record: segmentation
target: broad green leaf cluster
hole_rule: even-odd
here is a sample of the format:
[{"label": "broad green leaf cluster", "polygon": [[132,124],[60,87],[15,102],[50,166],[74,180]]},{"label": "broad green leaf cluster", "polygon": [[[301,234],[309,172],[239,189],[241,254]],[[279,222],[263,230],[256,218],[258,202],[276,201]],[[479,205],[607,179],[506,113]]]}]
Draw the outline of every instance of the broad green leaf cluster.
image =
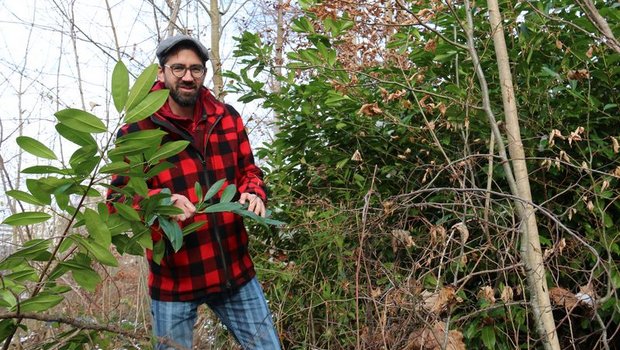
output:
[{"label": "broad green leaf cluster", "polygon": [[[466,348],[508,349],[537,347],[520,260],[518,219],[482,104],[482,96],[464,35],[465,9],[460,3],[406,1],[397,23],[368,14],[388,11],[375,0],[366,3],[303,1],[304,16],[292,22],[292,29],[302,38],[288,58],[287,72],[280,76],[270,60],[274,47],[250,32],[239,37],[238,54],[244,65],[239,73],[229,73],[244,101],[258,100],[277,115],[278,134],[273,142],[259,153],[271,164],[267,178],[290,229],[277,236],[265,231],[257,253],[275,249],[260,256],[270,284],[269,297],[284,314],[281,331],[287,335],[286,348],[409,348],[414,340],[409,336],[437,322],[448,322],[449,328],[458,331]],[[583,304],[568,311],[559,300],[551,299],[562,345],[578,344],[583,348],[602,348],[601,330],[617,331],[620,320],[619,284],[620,234],[617,223],[620,216],[618,123],[620,56],[600,40],[600,33],[580,8],[569,1],[510,2],[501,3],[526,156],[550,287],[567,290],[574,295],[583,290],[594,290],[600,303],[593,309]],[[491,110],[502,121],[501,90],[484,3],[475,2],[474,42],[490,89]],[[620,38],[620,8],[612,1],[593,2]],[[281,82],[281,90],[273,94],[264,89],[263,74]],[[441,291],[447,292],[444,306],[433,311],[432,306]],[[379,29],[391,33],[384,41],[368,42]],[[492,298],[480,291],[485,286],[494,293]],[[372,60],[364,55],[372,49]]]}]

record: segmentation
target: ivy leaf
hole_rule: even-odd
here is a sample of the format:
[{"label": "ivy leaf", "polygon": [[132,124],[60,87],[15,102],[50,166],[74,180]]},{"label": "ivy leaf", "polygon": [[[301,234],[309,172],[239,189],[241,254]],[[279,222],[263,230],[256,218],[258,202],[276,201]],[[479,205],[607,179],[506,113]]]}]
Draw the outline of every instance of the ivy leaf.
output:
[{"label": "ivy leaf", "polygon": [[51,218],[51,215],[41,212],[23,212],[21,213],[13,214],[5,219],[2,223],[13,226],[21,226],[40,223],[46,221]]},{"label": "ivy leaf", "polygon": [[57,158],[54,152],[46,146],[40,142],[30,137],[26,136],[20,136],[16,138],[17,144],[25,151],[31,154],[41,158],[56,160]]},{"label": "ivy leaf", "polygon": [[55,115],[60,123],[76,131],[87,133],[97,133],[106,132],[107,128],[99,118],[92,114],[82,110],[69,108],[56,112]]},{"label": "ivy leaf", "polygon": [[128,94],[129,88],[129,74],[127,69],[125,65],[122,61],[118,61],[115,66],[112,75],[112,86],[111,90],[114,103],[116,110],[120,113],[124,108],[127,101]]}]

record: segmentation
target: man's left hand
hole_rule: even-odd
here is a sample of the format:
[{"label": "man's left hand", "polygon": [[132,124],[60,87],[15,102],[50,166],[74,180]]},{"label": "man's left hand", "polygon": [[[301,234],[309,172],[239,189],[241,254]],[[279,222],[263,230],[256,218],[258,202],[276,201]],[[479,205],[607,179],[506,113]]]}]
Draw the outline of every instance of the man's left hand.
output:
[{"label": "man's left hand", "polygon": [[238,202],[243,205],[248,201],[248,206],[247,210],[251,211],[260,216],[265,218],[266,212],[265,204],[262,199],[256,195],[251,193],[242,193]]}]

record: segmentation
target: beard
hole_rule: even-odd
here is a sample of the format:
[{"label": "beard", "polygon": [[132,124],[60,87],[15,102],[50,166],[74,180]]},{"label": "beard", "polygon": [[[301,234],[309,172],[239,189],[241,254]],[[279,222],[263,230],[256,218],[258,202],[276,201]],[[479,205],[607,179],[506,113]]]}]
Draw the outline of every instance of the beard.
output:
[{"label": "beard", "polygon": [[[196,84],[192,83],[186,83],[180,82],[174,85],[168,82],[164,85],[170,90],[170,96],[179,106],[184,107],[190,107],[194,106],[198,99],[200,90]],[[180,87],[191,88],[195,90],[190,93],[181,91]]]}]

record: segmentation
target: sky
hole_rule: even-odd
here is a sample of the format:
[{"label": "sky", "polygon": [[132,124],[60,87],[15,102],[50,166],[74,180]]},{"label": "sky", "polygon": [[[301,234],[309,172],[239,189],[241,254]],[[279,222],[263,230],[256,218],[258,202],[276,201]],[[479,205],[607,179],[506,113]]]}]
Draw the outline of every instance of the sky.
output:
[{"label": "sky", "polygon": [[[154,61],[154,53],[159,36],[165,36],[167,22],[162,14],[156,11],[148,0],[108,0],[113,26],[104,0],[0,0],[0,153],[10,180],[17,179],[17,168],[40,164],[41,160],[20,152],[15,142],[15,137],[21,134],[35,138],[54,150],[61,159],[68,159],[73,150],[73,145],[61,141],[54,131],[55,111],[66,108],[82,108],[82,93],[85,108],[103,119],[117,120],[118,116],[110,101],[109,94],[110,76],[116,61],[114,26],[123,60],[134,77]],[[209,46],[209,20],[204,11],[197,11],[197,0],[184,0],[178,21],[192,30]],[[226,29],[222,47],[224,69],[232,69],[235,61],[231,54],[234,48],[232,36],[239,33],[232,21]],[[247,122],[251,118],[243,112],[256,110],[256,106],[245,106],[237,102],[234,94],[225,100],[239,109]],[[5,192],[0,188],[0,220],[7,216]],[[165,0],[153,0],[166,11]],[[250,138],[257,138],[259,133],[250,133]],[[210,87],[210,73],[205,84]],[[75,33],[75,40],[70,36],[73,29]]]}]

